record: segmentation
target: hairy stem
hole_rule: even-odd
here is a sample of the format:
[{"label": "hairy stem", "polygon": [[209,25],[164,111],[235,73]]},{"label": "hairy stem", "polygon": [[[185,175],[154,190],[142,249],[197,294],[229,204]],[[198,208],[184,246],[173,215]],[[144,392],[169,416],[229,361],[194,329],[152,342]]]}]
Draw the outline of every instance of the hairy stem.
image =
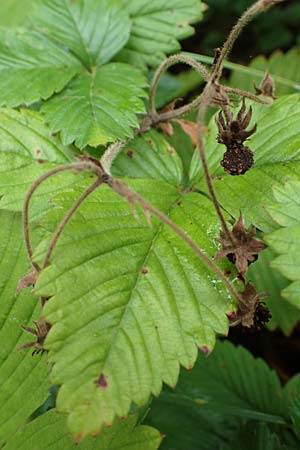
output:
[{"label": "hairy stem", "polygon": [[81,162],[72,163],[56,167],[39,177],[30,188],[27,193],[25,199],[23,209],[23,228],[25,244],[26,250],[32,267],[39,271],[40,269],[39,265],[33,261],[33,254],[30,235],[29,216],[29,212],[30,202],[33,195],[37,188],[46,180],[52,176],[58,173],[68,170],[75,170],[79,172],[85,170],[90,171],[101,177],[102,173],[100,168],[93,163],[89,161],[83,161]]},{"label": "hairy stem", "polygon": [[[164,72],[169,68],[174,65],[180,63],[186,64],[192,67],[203,77],[205,81],[208,81],[210,75],[206,68],[200,63],[192,59],[192,58],[180,55],[173,55],[165,60],[158,68],[154,75],[150,88],[149,101],[149,107],[150,115],[155,122],[159,121],[154,119],[156,119],[158,115],[155,105],[155,97],[159,81]],[[193,104],[193,102],[190,104],[172,111],[172,117],[173,119],[176,110],[176,114],[180,115],[189,111],[195,108],[199,103]],[[160,121],[169,120],[166,118],[161,119],[165,115],[161,114],[160,116]]]},{"label": "hairy stem", "polygon": [[264,11],[270,7],[277,4],[282,2],[286,0],[258,0],[240,17],[236,24],[232,29],[228,37],[221,50],[220,54],[215,63],[214,67],[212,80],[218,81],[220,79],[222,72],[222,67],[223,61],[227,58],[230,53],[235,42],[246,25],[259,13]]},{"label": "hairy stem", "polygon": [[237,88],[233,88],[228,86],[222,86],[225,92],[228,93],[235,94],[243,98],[247,98],[251,100],[264,105],[269,106],[273,103],[273,99],[269,97],[260,97],[254,94],[241,90]]},{"label": "hairy stem", "polygon": [[206,86],[203,92],[202,99],[199,109],[197,121],[197,143],[198,149],[204,172],[206,182],[210,195],[212,201],[221,224],[223,230],[230,242],[233,244],[233,238],[231,233],[228,228],[224,217],[221,209],[218,202],[213,185],[213,182],[209,172],[208,164],[207,162],[203,140],[203,128],[205,111],[211,100],[212,95],[212,91],[214,91],[213,85],[209,82]]},{"label": "hairy stem", "polygon": [[125,142],[117,142],[113,144],[105,151],[100,160],[100,162],[106,172],[109,173],[113,162],[114,160],[119,154],[122,150],[125,145],[126,145],[127,141]]},{"label": "hairy stem", "polygon": [[82,194],[72,206],[68,212],[64,217],[60,223],[57,228],[50,244],[47,251],[44,262],[42,267],[43,269],[48,266],[51,256],[56,245],[65,227],[73,215],[76,211],[89,195],[93,192],[102,184],[103,184],[104,180],[100,178],[96,178],[98,179],[82,193]]},{"label": "hairy stem", "polygon": [[198,255],[205,265],[215,273],[222,281],[233,297],[237,300],[238,304],[246,305],[243,299],[221,270],[198,246],[191,238],[168,217],[129,188],[126,184],[119,180],[109,177],[107,182],[114,192],[115,192],[122,197],[133,207],[135,202],[139,204],[143,209],[145,213],[151,213],[161,220],[165,224],[169,227]]}]

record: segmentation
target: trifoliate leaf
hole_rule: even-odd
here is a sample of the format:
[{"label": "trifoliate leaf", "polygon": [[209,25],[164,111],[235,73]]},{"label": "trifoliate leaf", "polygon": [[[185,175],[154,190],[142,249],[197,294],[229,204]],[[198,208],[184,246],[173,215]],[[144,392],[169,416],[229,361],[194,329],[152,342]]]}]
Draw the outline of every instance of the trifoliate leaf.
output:
[{"label": "trifoliate leaf", "polygon": [[[152,228],[136,222],[128,205],[107,188],[102,187],[89,198],[65,229],[51,260],[51,266],[42,273],[36,286],[36,293],[54,296],[47,303],[44,313],[45,317],[53,325],[45,344],[49,351],[49,361],[54,364],[51,376],[51,383],[62,385],[58,393],[57,404],[58,409],[69,413],[69,429],[75,436],[95,433],[105,424],[111,424],[115,415],[127,415],[132,401],[139,405],[144,404],[151,393],[158,395],[164,382],[175,386],[180,364],[191,368],[197,356],[197,346],[207,353],[213,349],[216,333],[226,334],[228,327],[226,313],[233,307],[218,278],[205,268],[197,256],[171,231],[154,219]],[[216,253],[216,245],[214,240],[219,228],[217,219],[212,212],[210,201],[198,193],[181,194],[177,189],[162,181],[141,179],[130,182],[133,188],[163,211],[189,235],[209,256]],[[54,229],[62,213],[61,209],[48,215],[47,226]],[[70,205],[71,197],[62,196],[58,203],[64,209]]]},{"label": "trifoliate leaf", "polygon": [[283,290],[282,295],[288,299],[291,303],[300,309],[300,274],[299,270],[300,264],[300,212],[299,197],[300,181],[291,181],[283,186],[274,187],[274,195],[276,203],[270,206],[269,212],[281,228],[266,236],[266,241],[275,252],[280,255],[272,261],[272,267],[278,270],[287,278],[293,281],[288,287]]},{"label": "trifoliate leaf", "polygon": [[193,28],[189,25],[196,22],[202,18],[202,12],[204,8],[203,3],[198,0],[187,0],[183,2],[180,0],[153,0],[151,3],[146,0],[122,0],[121,2],[123,7],[129,14],[132,21],[132,27],[129,40],[124,49],[117,55],[117,59],[137,66],[144,69],[148,66],[155,67],[169,54],[177,51],[181,48],[178,40],[186,38],[193,33]]},{"label": "trifoliate leaf", "polygon": [[25,450],[32,450],[34,449],[45,450],[50,448],[54,450],[62,449],[69,450],[157,450],[161,441],[161,437],[158,431],[148,426],[142,425],[136,425],[137,416],[131,415],[124,421],[117,420],[114,424],[112,428],[104,429],[97,438],[88,438],[82,443],[75,443],[69,435],[67,435],[66,420],[66,416],[57,414],[55,410],[51,410],[29,423],[19,431],[8,442],[3,450],[14,450],[18,448]]},{"label": "trifoliate leaf", "polygon": [[107,63],[126,43],[128,39],[131,25],[127,12],[114,0],[80,0],[75,2],[71,0],[47,0],[42,3],[37,16],[35,23],[42,28],[43,32],[61,43],[70,49],[73,54],[77,56],[85,67],[90,69],[95,65],[101,65]]},{"label": "trifoliate leaf", "polygon": [[[58,138],[52,135],[50,130],[44,123],[40,114],[29,110],[23,110],[19,112],[9,109],[0,109],[0,175],[0,192],[2,197],[0,201],[0,208],[16,211],[21,211],[27,190],[37,178],[58,165],[74,162],[75,158],[69,148],[63,146]],[[82,179],[82,175],[66,172],[55,176],[55,182],[52,178],[39,187],[34,196],[31,206],[30,218],[35,218],[51,208],[51,197],[61,190],[71,189],[73,184]]]},{"label": "trifoliate leaf", "polygon": [[48,99],[53,93],[61,91],[64,87],[82,67],[80,63],[69,53],[49,40],[40,33],[21,30],[0,29],[0,105],[12,106],[12,107],[24,104],[28,105],[41,99]]},{"label": "trifoliate leaf", "polygon": [[0,243],[0,299],[1,303],[0,326],[1,349],[0,354],[0,442],[1,447],[12,434],[17,430],[46,398],[48,394],[47,368],[44,357],[40,355],[31,356],[31,352],[18,352],[17,349],[28,341],[28,336],[22,331],[21,326],[32,326],[32,320],[37,318],[40,310],[38,299],[31,294],[29,290],[25,290],[17,297],[15,292],[18,280],[28,268],[25,252],[21,227],[21,214],[4,211],[0,211],[1,238]]},{"label": "trifoliate leaf", "polygon": [[[257,122],[257,131],[246,144],[254,153],[254,167],[245,174],[240,176],[227,176],[218,163],[227,147],[216,143],[217,129],[213,117],[206,135],[205,146],[210,167],[210,171],[216,176],[215,185],[218,199],[222,206],[237,219],[241,210],[247,226],[251,224],[264,231],[270,231],[271,227],[269,215],[265,209],[272,201],[273,197],[272,188],[276,183],[282,183],[290,179],[299,179],[300,161],[300,135],[299,131],[300,111],[300,98],[298,94],[284,96],[274,102],[272,106],[253,105],[253,116],[250,127]],[[195,153],[190,172],[191,182],[196,184],[200,182],[202,188],[203,171],[199,159],[198,152]]]},{"label": "trifoliate leaf", "polygon": [[145,82],[144,78],[138,70],[125,64],[119,63],[111,63],[95,69],[92,73],[83,73],[73,80],[64,91],[47,102],[42,109],[53,131],[61,131],[63,143],[68,144],[75,141],[76,145],[81,148],[87,145],[95,146],[120,139],[123,140],[133,135],[133,128],[138,128],[139,123],[137,115],[145,112],[144,102],[141,97],[146,97],[143,89]]}]

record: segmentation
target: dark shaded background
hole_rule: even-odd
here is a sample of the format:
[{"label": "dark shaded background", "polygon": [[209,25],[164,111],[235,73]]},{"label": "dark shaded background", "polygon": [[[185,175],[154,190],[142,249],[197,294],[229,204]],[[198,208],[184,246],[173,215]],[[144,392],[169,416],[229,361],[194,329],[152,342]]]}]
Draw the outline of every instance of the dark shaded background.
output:
[{"label": "dark shaded background", "polygon": [[[287,50],[295,46],[300,46],[300,0],[290,0],[269,10],[266,14],[262,14],[252,21],[243,32],[234,47],[231,58],[232,61],[245,64],[249,63],[249,59],[260,54],[268,55],[277,49]],[[182,43],[183,50],[213,56],[213,49],[222,45],[232,27],[245,10],[253,4],[253,0],[205,0],[208,7],[204,14],[204,20],[196,26],[196,34]]]}]

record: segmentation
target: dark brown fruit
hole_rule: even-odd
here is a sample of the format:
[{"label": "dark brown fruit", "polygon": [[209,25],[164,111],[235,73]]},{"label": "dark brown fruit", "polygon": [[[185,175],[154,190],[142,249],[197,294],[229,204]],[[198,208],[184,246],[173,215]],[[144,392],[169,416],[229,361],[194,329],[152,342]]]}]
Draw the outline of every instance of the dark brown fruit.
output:
[{"label": "dark brown fruit", "polygon": [[232,175],[241,175],[248,171],[253,165],[254,161],[253,152],[249,148],[242,145],[236,145],[226,151],[222,160],[221,164],[225,171]]}]

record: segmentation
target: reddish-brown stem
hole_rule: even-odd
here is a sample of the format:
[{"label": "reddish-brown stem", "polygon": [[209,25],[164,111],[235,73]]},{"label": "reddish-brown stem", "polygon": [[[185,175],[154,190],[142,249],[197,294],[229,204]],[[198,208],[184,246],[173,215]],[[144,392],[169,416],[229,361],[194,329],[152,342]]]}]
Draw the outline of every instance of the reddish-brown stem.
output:
[{"label": "reddish-brown stem", "polygon": [[209,192],[212,201],[224,232],[229,241],[233,243],[233,238],[231,233],[228,228],[222,212],[220,207],[215,193],[206,158],[204,145],[203,140],[203,127],[205,111],[211,100],[212,95],[211,91],[214,91],[214,87],[211,83],[207,83],[202,95],[202,101],[199,108],[197,123],[197,143],[198,149],[204,172],[206,182]]},{"label": "reddish-brown stem", "polygon": [[30,202],[33,195],[37,188],[46,180],[52,176],[58,173],[68,170],[75,170],[80,171],[85,170],[90,171],[98,175],[102,175],[102,171],[98,168],[92,163],[88,161],[84,161],[80,162],[72,163],[56,167],[39,177],[30,188],[27,193],[25,199],[23,209],[23,225],[25,245],[26,249],[31,265],[38,271],[40,271],[40,267],[33,259],[33,254],[32,250],[30,234],[29,217],[29,212]]},{"label": "reddish-brown stem", "polygon": [[63,230],[73,215],[80,206],[91,193],[97,189],[103,183],[103,179],[99,178],[90,186],[86,189],[78,199],[72,206],[68,212],[64,217],[58,226],[50,244],[48,248],[42,268],[43,269],[48,266],[51,256],[56,245],[61,235]]},{"label": "reddish-brown stem", "polygon": [[[169,114],[167,113],[162,114],[158,115],[155,105],[155,97],[158,84],[161,77],[166,70],[172,66],[176,64],[181,63],[188,65],[194,68],[204,79],[206,81],[209,79],[210,75],[206,68],[200,63],[196,61],[189,57],[180,55],[173,55],[162,62],[162,64],[158,68],[155,73],[150,87],[149,102],[149,107],[150,115],[154,123],[168,120]],[[194,109],[198,106],[199,102],[199,96],[196,101],[177,109],[171,111],[172,113],[171,117],[173,118],[188,112]]]}]

